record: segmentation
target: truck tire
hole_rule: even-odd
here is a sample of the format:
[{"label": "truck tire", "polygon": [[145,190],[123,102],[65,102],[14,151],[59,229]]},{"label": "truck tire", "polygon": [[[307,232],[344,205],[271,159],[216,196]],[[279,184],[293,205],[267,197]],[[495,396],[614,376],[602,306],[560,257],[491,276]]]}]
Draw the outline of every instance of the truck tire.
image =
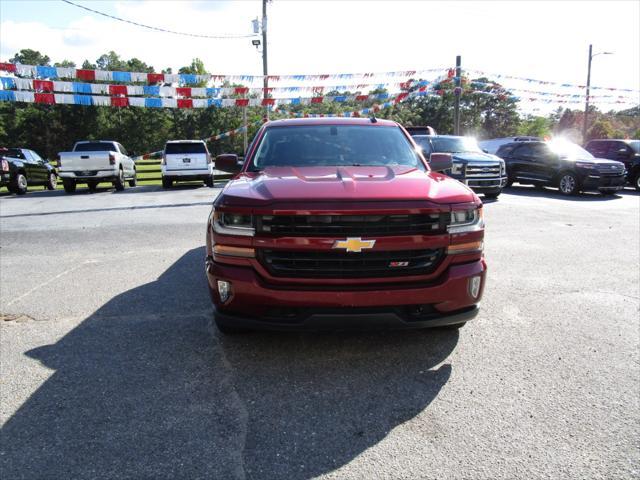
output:
[{"label": "truck tire", "polygon": [[19,195],[23,195],[27,193],[28,184],[26,176],[22,173],[17,173],[12,180],[12,188],[15,193]]},{"label": "truck tire", "polygon": [[576,194],[579,190],[578,179],[573,173],[569,172],[563,172],[560,176],[558,182],[558,187],[561,194],[568,196]]},{"label": "truck tire", "polygon": [[162,187],[166,189],[171,188],[173,183],[173,181],[172,180],[165,177],[163,177],[162,180]]},{"label": "truck tire", "polygon": [[47,190],[55,190],[57,186],[57,177],[55,173],[51,172],[49,174],[48,180],[46,185],[45,185]]},{"label": "truck tire", "polygon": [[128,185],[129,183],[129,187],[136,187],[137,185],[137,172],[134,171],[134,173],[133,178],[129,180]]},{"label": "truck tire", "polygon": [[214,187],[214,179],[213,175],[210,176],[206,178],[208,179],[204,180],[205,187],[206,186],[212,188]]},{"label": "truck tire", "polygon": [[638,171],[635,176],[633,182],[633,186],[635,187],[636,191],[640,191],[640,171]]},{"label": "truck tire", "polygon": [[63,180],[63,186],[66,193],[74,193],[76,190],[77,183],[73,180]]},{"label": "truck tire", "polygon": [[125,184],[126,186],[125,180],[124,173],[122,169],[119,169],[119,171],[118,175],[116,179],[113,183],[114,188],[115,187],[116,191],[123,191],[125,188]]}]

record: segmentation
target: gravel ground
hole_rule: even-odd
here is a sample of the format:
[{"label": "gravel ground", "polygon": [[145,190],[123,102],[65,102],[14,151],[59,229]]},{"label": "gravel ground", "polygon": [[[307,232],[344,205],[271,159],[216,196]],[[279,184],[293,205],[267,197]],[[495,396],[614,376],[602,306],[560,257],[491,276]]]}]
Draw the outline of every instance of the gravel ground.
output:
[{"label": "gravel ground", "polygon": [[97,193],[34,192],[24,197],[0,196],[1,423],[0,474],[1,478],[291,478],[491,479],[636,478],[640,476],[639,234],[640,195],[630,190],[609,198],[594,194],[565,199],[555,191],[516,187],[485,207],[489,277],[480,317],[458,332],[426,331],[301,334],[255,333],[234,338],[220,336],[211,323],[211,311],[203,270],[205,221],[216,189],[185,187],[166,192],[157,187],[140,187],[119,193],[104,189]]}]

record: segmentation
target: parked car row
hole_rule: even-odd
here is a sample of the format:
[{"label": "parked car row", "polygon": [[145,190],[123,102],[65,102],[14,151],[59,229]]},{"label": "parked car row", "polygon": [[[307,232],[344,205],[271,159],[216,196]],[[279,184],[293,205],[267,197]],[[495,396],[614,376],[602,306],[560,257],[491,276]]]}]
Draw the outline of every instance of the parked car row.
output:
[{"label": "parked car row", "polygon": [[[432,127],[406,127],[427,158],[433,153],[447,153],[452,155],[453,165],[445,173],[465,184],[486,198],[497,198],[504,188],[515,183],[555,187],[563,194],[570,195],[583,191],[594,190],[608,195],[622,189],[627,182],[640,191],[640,140],[605,139],[589,141],[584,149],[568,141],[545,141],[537,137],[525,136],[500,138],[477,142],[471,137],[438,135]],[[59,176],[67,193],[73,193],[78,183],[86,183],[93,192],[100,183],[111,183],[118,191],[137,184],[137,165],[118,141],[78,141],[71,152],[60,152],[57,170],[34,151],[20,148],[0,148],[0,185],[17,194],[25,194],[29,185],[43,185],[49,189],[55,189]],[[171,188],[175,182],[198,180],[213,188],[215,164],[205,142],[201,140],[172,140],[166,142],[161,161],[162,188]]]}]

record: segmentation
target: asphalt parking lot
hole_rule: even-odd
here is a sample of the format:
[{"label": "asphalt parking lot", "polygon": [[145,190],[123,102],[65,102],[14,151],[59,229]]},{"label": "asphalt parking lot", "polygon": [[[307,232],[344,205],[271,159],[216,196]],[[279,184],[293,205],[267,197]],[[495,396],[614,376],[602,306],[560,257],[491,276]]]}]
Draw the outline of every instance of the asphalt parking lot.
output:
[{"label": "asphalt parking lot", "polygon": [[552,191],[517,186],[485,206],[488,280],[480,317],[457,332],[439,330],[305,334],[256,333],[224,338],[213,327],[203,265],[205,220],[217,189],[184,187],[167,192],[157,187],[140,187],[120,193],[105,189],[91,195],[83,188],[73,197],[58,191],[0,196],[1,380],[0,416],[3,425],[0,458],[2,478],[369,478],[489,479],[538,478],[637,478],[640,474],[640,381],[639,268],[640,195],[630,189],[611,197],[589,194],[567,199]]}]

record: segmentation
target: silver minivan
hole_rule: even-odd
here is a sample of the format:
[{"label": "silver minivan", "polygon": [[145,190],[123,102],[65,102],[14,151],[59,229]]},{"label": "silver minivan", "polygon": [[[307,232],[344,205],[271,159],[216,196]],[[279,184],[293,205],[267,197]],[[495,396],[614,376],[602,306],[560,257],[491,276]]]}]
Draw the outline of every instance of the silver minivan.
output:
[{"label": "silver minivan", "polygon": [[205,142],[201,140],[172,140],[166,142],[161,163],[162,177],[162,184],[163,188],[169,188],[177,181],[190,181],[199,180],[204,181],[205,185],[213,188],[214,182],[214,164]]}]

